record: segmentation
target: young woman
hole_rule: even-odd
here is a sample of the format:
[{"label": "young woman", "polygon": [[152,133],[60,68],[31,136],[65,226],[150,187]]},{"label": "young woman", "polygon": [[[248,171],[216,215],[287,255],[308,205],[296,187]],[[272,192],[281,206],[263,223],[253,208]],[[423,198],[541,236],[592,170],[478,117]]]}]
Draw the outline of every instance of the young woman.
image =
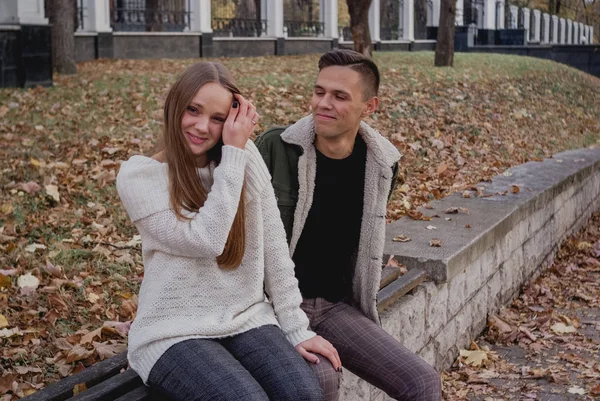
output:
[{"label": "young woman", "polygon": [[316,353],[327,357],[336,368],[341,368],[339,357],[331,344],[308,330],[308,319],[300,308],[301,299],[269,175],[262,158],[252,141],[248,140],[259,117],[254,106],[242,97],[225,67],[217,63],[201,62],[187,69],[169,91],[164,108],[164,129],[160,150],[151,157],[135,156],[123,163],[117,178],[117,189],[127,212],[141,234],[145,273],[140,292],[138,311],[129,335],[128,357],[131,366],[149,386],[156,388],[174,400],[322,400],[322,393],[315,375],[302,357],[312,363],[320,363]]}]

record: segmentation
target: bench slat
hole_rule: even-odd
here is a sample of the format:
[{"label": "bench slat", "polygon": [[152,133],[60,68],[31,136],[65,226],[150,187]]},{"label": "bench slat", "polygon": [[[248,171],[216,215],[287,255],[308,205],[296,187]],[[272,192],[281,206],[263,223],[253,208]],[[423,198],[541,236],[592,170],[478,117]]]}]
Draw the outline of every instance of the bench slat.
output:
[{"label": "bench slat", "polygon": [[63,401],[68,399],[73,396],[73,389],[76,384],[85,383],[87,388],[89,389],[113,376],[118,374],[123,368],[127,367],[127,351],[89,367],[76,374],[65,378],[27,397],[23,398],[23,401]]},{"label": "bench slat", "polygon": [[114,376],[105,381],[100,385],[91,388],[71,398],[72,401],[112,401],[138,387],[143,385],[141,379],[133,369],[129,369],[129,370]]},{"label": "bench slat", "polygon": [[160,396],[152,395],[147,387],[143,385],[139,387],[115,400],[116,401],[153,401],[164,400],[164,398],[160,398]]},{"label": "bench slat", "polygon": [[427,273],[421,269],[416,268],[410,270],[402,276],[397,279],[378,292],[378,301],[377,308],[380,313],[390,306],[401,297],[410,291],[415,288],[427,278]]}]

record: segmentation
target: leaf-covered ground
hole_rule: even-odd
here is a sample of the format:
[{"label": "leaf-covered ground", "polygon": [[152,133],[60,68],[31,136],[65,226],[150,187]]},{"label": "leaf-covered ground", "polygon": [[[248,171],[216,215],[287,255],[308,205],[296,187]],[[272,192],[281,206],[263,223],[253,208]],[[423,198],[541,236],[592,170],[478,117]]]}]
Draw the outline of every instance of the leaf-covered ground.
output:
[{"label": "leaf-covered ground", "polygon": [[501,310],[499,315],[490,317],[487,332],[473,343],[470,350],[461,351],[462,357],[457,360],[454,368],[444,373],[444,389],[447,400],[468,400],[489,401],[512,400],[548,400],[557,401],[598,399],[600,395],[600,212],[595,214],[582,231],[564,242],[558,252],[554,265],[536,280],[525,287],[519,297],[509,306]]},{"label": "leaf-covered ground", "polygon": [[[0,361],[0,395],[2,401],[14,399],[124,349],[129,322],[134,318],[137,304],[136,295],[143,272],[138,236],[121,207],[113,184],[120,162],[137,153],[150,151],[161,127],[161,107],[166,91],[181,71],[196,60],[168,60],[140,61],[106,60],[80,64],[77,77],[56,77],[53,88],[0,89]],[[549,156],[561,150],[598,144],[600,139],[600,80],[562,65],[542,60],[500,55],[457,54],[454,69],[433,69],[433,53],[379,53],[374,56],[382,71],[381,109],[370,121],[404,153],[400,182],[387,213],[394,220],[407,213],[414,215],[418,206],[497,175],[510,166]],[[221,59],[233,72],[243,93],[255,103],[263,117],[258,131],[274,124],[289,124],[307,113],[319,56]]]}]

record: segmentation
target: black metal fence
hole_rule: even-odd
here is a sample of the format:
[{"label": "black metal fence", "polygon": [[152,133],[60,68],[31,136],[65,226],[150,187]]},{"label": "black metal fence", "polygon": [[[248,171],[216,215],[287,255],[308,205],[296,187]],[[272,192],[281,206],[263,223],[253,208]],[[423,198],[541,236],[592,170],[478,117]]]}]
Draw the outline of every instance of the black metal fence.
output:
[{"label": "black metal fence", "polygon": [[284,28],[286,31],[288,37],[318,37],[324,35],[324,23],[317,21],[293,20],[284,20]]},{"label": "black metal fence", "polygon": [[214,36],[221,37],[260,37],[267,35],[267,20],[262,18],[265,10],[261,9],[261,0],[211,0],[212,26]]},{"label": "black metal fence", "polygon": [[320,15],[320,4],[319,0],[283,0],[284,12],[284,28],[288,37],[318,37],[324,35],[324,24],[321,20]]},{"label": "black metal fence", "polygon": [[176,32],[190,29],[191,19],[190,7],[191,0],[111,0],[110,4],[111,8],[111,25],[114,31],[171,31]]},{"label": "black metal fence", "polygon": [[464,19],[464,25],[466,26],[474,24],[479,28],[483,28],[483,14],[484,0],[464,0],[464,14],[463,12]]},{"label": "black metal fence", "polygon": [[84,28],[84,11],[83,0],[77,0],[76,16],[76,20],[75,29],[78,30],[83,30]]},{"label": "black metal fence", "polygon": [[403,38],[403,22],[401,19],[401,13],[403,12],[404,0],[381,0],[380,9],[380,36],[381,40],[398,40]]}]

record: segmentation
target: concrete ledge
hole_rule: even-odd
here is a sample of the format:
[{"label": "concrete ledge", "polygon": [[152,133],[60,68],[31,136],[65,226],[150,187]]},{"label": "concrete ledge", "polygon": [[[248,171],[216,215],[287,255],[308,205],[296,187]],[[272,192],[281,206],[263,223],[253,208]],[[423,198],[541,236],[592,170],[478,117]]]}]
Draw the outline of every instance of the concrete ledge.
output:
[{"label": "concrete ledge", "polygon": [[[421,268],[428,272],[430,278],[439,283],[449,281],[468,265],[477,259],[488,249],[499,241],[519,223],[553,200],[567,189],[576,187],[582,183],[584,179],[600,169],[600,150],[576,150],[562,153],[542,162],[530,162],[511,169],[504,175],[495,177],[491,183],[481,183],[469,192],[471,198],[464,198],[462,194],[456,193],[442,200],[431,202],[432,209],[422,209],[423,215],[431,217],[431,221],[420,221],[404,218],[388,225],[384,250],[385,261],[392,255],[401,263],[410,268]],[[411,238],[411,242],[393,242],[392,237],[403,233]],[[430,241],[435,238],[441,239],[442,247],[430,247]],[[457,208],[459,213],[453,214],[443,213],[448,208]],[[483,197],[477,197],[478,187]],[[509,247],[517,246],[514,242]]]},{"label": "concrete ledge", "polygon": [[[585,149],[564,152],[544,161],[527,163],[513,168],[489,182],[474,186],[470,199],[456,194],[430,204],[434,209],[422,209],[423,214],[431,217],[431,221],[416,221],[406,217],[387,226],[385,252],[410,268],[405,275],[409,279],[422,269],[435,279],[420,284],[407,294],[396,299],[391,305],[385,299],[379,299],[379,306],[389,306],[380,313],[383,328],[403,344],[439,370],[450,367],[458,354],[460,348],[464,348],[485,329],[488,316],[515,297],[523,284],[537,277],[541,270],[551,265],[560,242],[582,226],[593,212],[600,209],[600,149]],[[358,400],[381,401],[392,400],[388,396],[345,370],[342,389],[342,399],[352,401]],[[408,235],[413,240],[404,243],[391,241],[392,237],[400,234]],[[380,291],[379,298],[391,291],[401,276]],[[432,247],[428,244],[433,237],[442,240],[442,247]],[[452,215],[443,212],[450,208],[465,208]],[[437,229],[426,229],[433,225]]]}]

